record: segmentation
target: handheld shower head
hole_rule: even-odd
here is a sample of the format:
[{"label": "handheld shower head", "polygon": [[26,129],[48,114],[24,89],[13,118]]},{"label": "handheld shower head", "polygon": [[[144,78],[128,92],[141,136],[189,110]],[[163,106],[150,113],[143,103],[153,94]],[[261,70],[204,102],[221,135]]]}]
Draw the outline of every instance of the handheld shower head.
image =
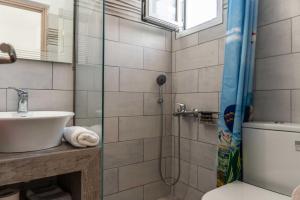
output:
[{"label": "handheld shower head", "polygon": [[157,79],[157,83],[160,87],[161,86],[165,84],[167,79],[165,75],[163,74],[162,74],[158,76]]}]

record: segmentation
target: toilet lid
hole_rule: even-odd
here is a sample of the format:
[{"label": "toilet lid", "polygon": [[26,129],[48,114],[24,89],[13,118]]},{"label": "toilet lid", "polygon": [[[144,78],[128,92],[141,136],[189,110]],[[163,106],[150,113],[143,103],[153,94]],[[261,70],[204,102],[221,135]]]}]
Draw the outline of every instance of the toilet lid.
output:
[{"label": "toilet lid", "polygon": [[291,200],[291,197],[290,197],[283,195],[267,190],[250,185],[242,182],[236,181],[236,182],[229,184],[226,185],[211,191],[205,194],[202,198],[202,200]]}]

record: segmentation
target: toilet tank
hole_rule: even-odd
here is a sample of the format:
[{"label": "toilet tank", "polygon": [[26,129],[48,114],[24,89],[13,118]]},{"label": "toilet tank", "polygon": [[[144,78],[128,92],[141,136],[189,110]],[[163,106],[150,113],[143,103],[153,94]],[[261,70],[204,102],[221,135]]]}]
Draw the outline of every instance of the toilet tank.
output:
[{"label": "toilet tank", "polygon": [[290,196],[294,188],[300,185],[300,124],[280,123],[266,123],[254,122],[252,123],[245,123],[243,126],[243,181],[250,184],[283,194]]}]

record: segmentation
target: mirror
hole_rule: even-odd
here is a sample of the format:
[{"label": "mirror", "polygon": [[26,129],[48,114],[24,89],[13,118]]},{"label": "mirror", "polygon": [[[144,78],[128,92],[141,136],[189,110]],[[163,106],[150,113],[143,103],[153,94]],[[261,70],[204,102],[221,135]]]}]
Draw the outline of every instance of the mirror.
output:
[{"label": "mirror", "polygon": [[74,1],[70,0],[0,0],[0,22],[1,26],[0,33],[0,43],[3,42],[13,45],[16,51],[18,58],[25,59],[49,61],[68,63],[72,63],[73,51],[73,23]]}]

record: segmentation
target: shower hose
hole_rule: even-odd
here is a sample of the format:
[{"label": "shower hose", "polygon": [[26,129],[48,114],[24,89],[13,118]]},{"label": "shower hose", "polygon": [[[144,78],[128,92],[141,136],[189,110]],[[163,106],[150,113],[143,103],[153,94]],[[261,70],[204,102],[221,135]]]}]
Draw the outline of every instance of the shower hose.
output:
[{"label": "shower hose", "polygon": [[176,178],[173,180],[168,181],[166,177],[164,177],[163,172],[162,159],[163,161],[163,141],[164,123],[164,115],[163,110],[164,112],[163,103],[164,102],[160,102],[161,114],[161,120],[160,131],[161,135],[160,140],[160,144],[159,165],[159,169],[161,180],[166,184],[170,186],[173,186],[177,184],[180,179],[181,173],[181,161],[180,163],[181,157],[180,153],[181,149],[181,144],[180,140],[181,134],[181,116],[179,115],[177,116],[178,120],[178,152],[177,150],[178,156],[178,170]]}]

